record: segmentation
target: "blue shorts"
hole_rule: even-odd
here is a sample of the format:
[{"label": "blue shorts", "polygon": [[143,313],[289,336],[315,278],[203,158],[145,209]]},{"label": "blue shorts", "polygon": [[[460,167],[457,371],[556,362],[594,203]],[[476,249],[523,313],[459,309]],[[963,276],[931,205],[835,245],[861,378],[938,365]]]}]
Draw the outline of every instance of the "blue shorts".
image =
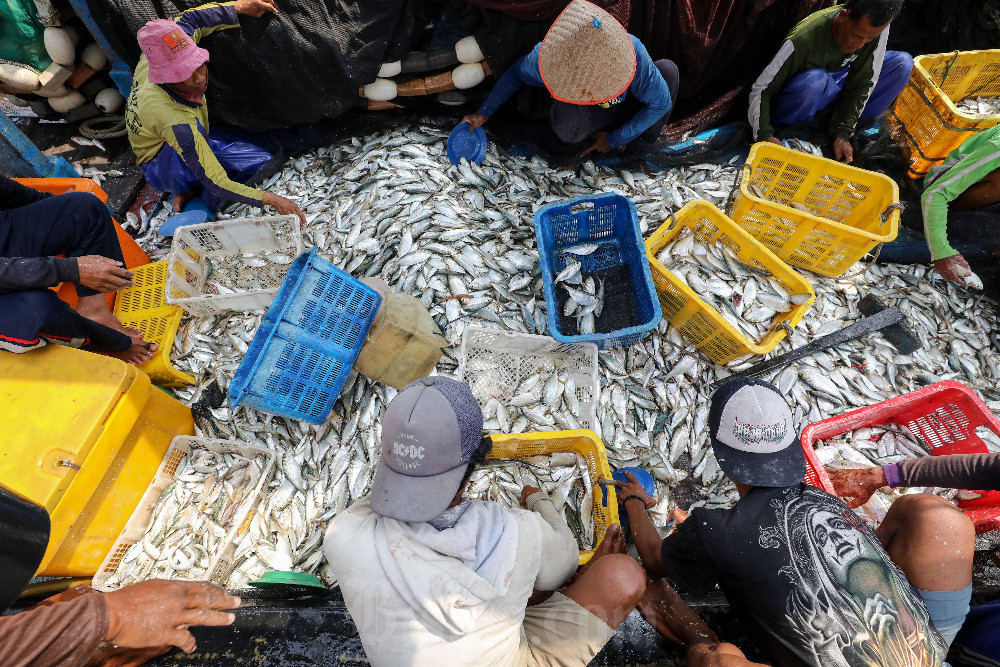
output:
[{"label": "blue shorts", "polygon": [[935,628],[949,647],[961,628],[970,609],[972,586],[970,586],[959,590],[949,591],[932,591],[916,588],[923,601]]}]

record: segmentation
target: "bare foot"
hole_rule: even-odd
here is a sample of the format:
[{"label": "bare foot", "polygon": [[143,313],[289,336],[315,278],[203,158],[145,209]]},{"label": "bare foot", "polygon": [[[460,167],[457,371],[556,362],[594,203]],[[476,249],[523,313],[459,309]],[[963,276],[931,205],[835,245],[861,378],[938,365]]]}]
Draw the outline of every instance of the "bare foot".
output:
[{"label": "bare foot", "polygon": [[76,311],[82,316],[125,334],[134,339],[142,340],[143,334],[138,328],[124,326],[113,314],[107,306],[107,302],[103,294],[80,298]]},{"label": "bare foot", "polygon": [[122,360],[128,363],[140,366],[151,358],[153,358],[158,350],[158,345],[133,338],[132,346],[127,350],[122,352],[108,352],[102,353],[108,356]]}]

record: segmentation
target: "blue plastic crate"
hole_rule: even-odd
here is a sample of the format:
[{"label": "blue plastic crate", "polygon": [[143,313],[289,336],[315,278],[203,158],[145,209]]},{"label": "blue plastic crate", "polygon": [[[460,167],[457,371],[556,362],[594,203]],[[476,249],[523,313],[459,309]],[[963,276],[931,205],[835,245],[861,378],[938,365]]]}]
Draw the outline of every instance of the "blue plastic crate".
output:
[{"label": "blue plastic crate", "polygon": [[242,404],[272,414],[294,418],[317,424],[326,420],[349,374],[381,304],[381,297],[377,292],[316,255],[314,248],[295,259],[262,322],[230,385],[229,403],[231,410]]},{"label": "blue plastic crate", "polygon": [[[533,217],[543,277],[549,333],[557,340],[566,343],[593,342],[601,349],[627,346],[638,342],[659,323],[662,313],[645,252],[636,209],[633,203],[625,197],[611,193],[580,197],[542,207]],[[635,325],[605,333],[566,335],[562,333],[556,288],[554,277],[572,260],[580,260],[584,272],[588,273],[625,265],[630,283],[631,295],[635,308]],[[568,247],[585,243],[599,243],[598,248],[591,254],[577,257],[563,250]],[[606,300],[605,310],[616,307],[612,300]]]}]

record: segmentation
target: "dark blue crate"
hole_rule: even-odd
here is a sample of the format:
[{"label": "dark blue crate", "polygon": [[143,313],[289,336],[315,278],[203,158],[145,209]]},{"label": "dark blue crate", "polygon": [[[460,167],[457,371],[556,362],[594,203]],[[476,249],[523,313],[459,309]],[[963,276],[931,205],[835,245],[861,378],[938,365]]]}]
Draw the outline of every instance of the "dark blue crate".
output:
[{"label": "dark blue crate", "polygon": [[295,259],[262,322],[230,385],[229,404],[232,410],[242,404],[267,413],[294,418],[317,424],[326,420],[349,374],[381,304],[381,297],[377,292],[316,255],[314,248]]},{"label": "dark blue crate", "polygon": [[[593,342],[601,349],[627,346],[638,342],[656,327],[662,317],[661,307],[655,291],[634,204],[625,197],[611,193],[580,197],[542,207],[533,217],[542,271],[549,331],[556,340],[566,343]],[[564,335],[561,330],[555,277],[571,259],[580,260],[583,271],[589,273],[625,264],[631,282],[637,325],[609,332],[584,335]],[[578,257],[562,250],[581,243],[599,243],[598,247],[592,254]],[[605,308],[611,308],[615,305],[607,302]]]}]

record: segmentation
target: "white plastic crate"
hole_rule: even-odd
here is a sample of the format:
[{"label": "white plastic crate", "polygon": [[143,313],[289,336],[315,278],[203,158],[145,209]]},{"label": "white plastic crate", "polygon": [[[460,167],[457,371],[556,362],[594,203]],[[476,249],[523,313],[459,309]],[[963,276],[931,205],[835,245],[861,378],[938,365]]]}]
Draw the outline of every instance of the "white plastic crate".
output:
[{"label": "white plastic crate", "polygon": [[[506,407],[522,382],[534,373],[549,372],[553,369],[564,369],[574,381],[580,412],[578,419],[581,428],[594,430],[596,406],[599,399],[598,348],[594,343],[559,343],[550,337],[519,333],[474,326],[469,326],[464,331],[460,352],[459,379],[469,384],[475,397],[484,406],[489,399],[495,397]],[[485,364],[485,369],[474,368]]]},{"label": "white plastic crate", "polygon": [[105,584],[117,571],[122,558],[132,545],[142,539],[151,522],[156,503],[163,491],[174,478],[184,459],[192,450],[202,449],[218,453],[230,453],[250,458],[261,457],[265,459],[260,478],[235,515],[232,526],[216,549],[206,575],[208,581],[213,581],[221,574],[228,575],[233,566],[228,561],[234,551],[230,548],[238,537],[246,533],[244,525],[253,517],[249,513],[256,507],[264,485],[269,482],[274,464],[274,453],[264,448],[236,441],[212,439],[190,436],[177,436],[172,441],[154,477],[112,548],[107,555],[92,580],[92,586],[99,591],[115,590]]},{"label": "white plastic crate", "polygon": [[210,316],[219,312],[264,310],[271,304],[291,263],[302,251],[302,236],[297,215],[241,218],[180,227],[174,235],[169,258],[165,300],[196,316]]}]

